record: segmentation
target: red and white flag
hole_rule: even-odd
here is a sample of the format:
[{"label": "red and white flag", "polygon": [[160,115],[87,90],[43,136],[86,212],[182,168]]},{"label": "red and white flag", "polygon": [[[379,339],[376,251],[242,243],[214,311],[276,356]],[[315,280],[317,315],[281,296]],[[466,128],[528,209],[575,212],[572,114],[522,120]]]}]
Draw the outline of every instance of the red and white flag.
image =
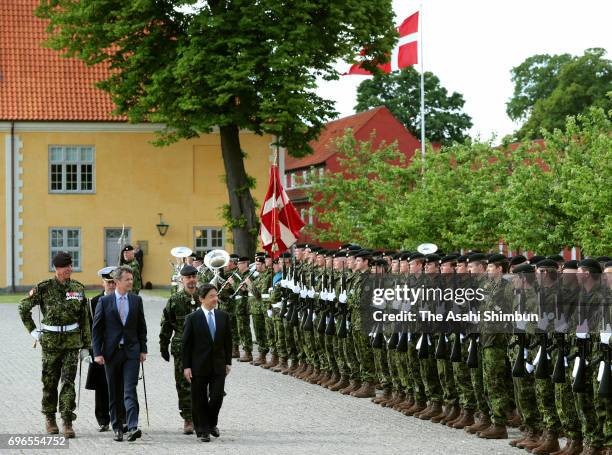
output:
[{"label": "red and white flag", "polygon": [[281,184],[278,166],[272,165],[270,171],[270,179],[269,186],[260,215],[260,236],[263,248],[275,259],[294,244],[299,236],[299,232],[305,224],[283,188]]},{"label": "red and white flag", "polygon": [[[390,62],[383,64],[379,64],[378,67],[382,72],[387,73],[409,66],[413,65],[418,63],[418,46],[419,12],[416,12],[404,20],[401,25],[397,28],[400,36],[399,40],[396,46],[393,50],[391,54]],[[372,73],[361,67],[361,63],[357,63],[352,65],[348,72],[342,75],[371,75]]]}]

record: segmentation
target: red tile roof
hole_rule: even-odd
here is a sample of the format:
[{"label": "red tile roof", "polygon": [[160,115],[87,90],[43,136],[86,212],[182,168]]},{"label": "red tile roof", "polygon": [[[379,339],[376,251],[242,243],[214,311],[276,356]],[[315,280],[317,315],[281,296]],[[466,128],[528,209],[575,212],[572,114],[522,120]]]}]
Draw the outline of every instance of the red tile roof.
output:
[{"label": "red tile roof", "polygon": [[35,17],[33,12],[40,0],[2,0],[0,4],[0,120],[43,121],[126,121],[124,117],[110,115],[115,106],[108,94],[94,87],[94,83],[107,77],[108,73],[107,69],[100,65],[88,67],[79,60],[62,58],[59,53],[41,46],[46,37],[45,22]]},{"label": "red tile roof", "polygon": [[383,106],[349,116],[327,123],[317,140],[310,143],[313,150],[312,154],[302,158],[287,157],[285,165],[287,170],[307,167],[324,162],[336,152],[335,140],[345,135],[346,128],[351,128],[355,134],[364,126],[381,110],[386,108]]}]

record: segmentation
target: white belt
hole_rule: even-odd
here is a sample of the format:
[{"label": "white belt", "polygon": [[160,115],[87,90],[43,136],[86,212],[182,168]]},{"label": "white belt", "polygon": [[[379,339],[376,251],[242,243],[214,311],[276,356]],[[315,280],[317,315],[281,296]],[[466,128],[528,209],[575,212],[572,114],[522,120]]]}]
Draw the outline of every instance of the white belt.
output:
[{"label": "white belt", "polygon": [[50,326],[43,324],[41,324],[43,331],[60,332],[65,332],[74,330],[78,328],[79,327],[79,323],[73,323],[73,324],[62,326]]},{"label": "white belt", "polygon": [[236,300],[238,300],[242,299],[242,296],[238,295],[233,298]]},{"label": "white belt", "polygon": [[277,302],[279,303],[275,303],[271,305],[273,308],[277,308],[277,309],[282,307],[282,302]]},{"label": "white belt", "polygon": [[261,294],[261,298],[264,299],[268,299],[270,298],[270,294]]}]

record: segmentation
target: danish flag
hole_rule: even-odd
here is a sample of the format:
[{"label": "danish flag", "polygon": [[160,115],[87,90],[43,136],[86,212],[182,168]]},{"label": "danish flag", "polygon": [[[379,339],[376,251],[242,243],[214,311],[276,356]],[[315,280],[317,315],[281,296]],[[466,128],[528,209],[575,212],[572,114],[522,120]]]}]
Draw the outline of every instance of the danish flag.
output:
[{"label": "danish flag", "polygon": [[269,186],[260,215],[260,238],[264,249],[275,259],[294,244],[299,236],[299,232],[305,224],[283,188],[280,179],[278,165],[272,165],[270,171],[270,179]]},{"label": "danish flag", "polygon": [[[401,25],[397,28],[400,36],[398,43],[391,53],[390,62],[377,65],[382,72],[387,73],[418,63],[418,55],[417,40],[419,25],[419,12],[416,12],[404,20]],[[372,73],[361,67],[361,63],[357,63],[352,65],[348,72],[342,75],[371,75]]]}]

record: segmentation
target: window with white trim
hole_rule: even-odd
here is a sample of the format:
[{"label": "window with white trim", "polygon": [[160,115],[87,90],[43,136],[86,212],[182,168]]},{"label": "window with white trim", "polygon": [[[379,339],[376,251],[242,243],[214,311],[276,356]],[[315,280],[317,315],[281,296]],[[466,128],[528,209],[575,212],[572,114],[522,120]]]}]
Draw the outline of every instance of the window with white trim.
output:
[{"label": "window with white trim", "polygon": [[223,249],[225,244],[224,230],[222,228],[212,227],[194,227],[194,252],[200,255],[204,255],[208,251],[214,249]]},{"label": "window with white trim", "polygon": [[74,271],[81,271],[81,232],[80,228],[63,228],[55,227],[49,229],[49,244],[50,248],[49,265],[49,270],[53,271],[52,259],[55,254],[61,251],[64,251],[70,253],[72,257],[72,265]]},{"label": "window with white trim", "polygon": [[73,145],[61,146],[57,145],[49,146],[49,193],[95,193],[95,150],[93,146]]},{"label": "window with white trim", "polygon": [[308,223],[309,225],[313,225],[314,221],[314,208],[312,207],[311,206],[308,210]]}]

